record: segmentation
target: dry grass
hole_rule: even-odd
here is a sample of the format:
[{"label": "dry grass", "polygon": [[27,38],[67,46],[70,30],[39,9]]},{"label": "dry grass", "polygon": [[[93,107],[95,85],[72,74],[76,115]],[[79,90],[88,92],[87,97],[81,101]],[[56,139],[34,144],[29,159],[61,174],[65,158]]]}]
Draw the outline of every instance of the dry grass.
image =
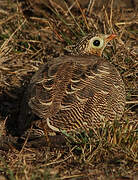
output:
[{"label": "dry grass", "polygon": [[[117,3],[113,0],[104,2],[97,5],[95,0],[88,8],[83,7],[83,0],[81,4],[76,0],[75,3],[69,2],[58,3],[58,0],[52,1],[40,1],[41,6],[38,6],[37,1],[27,1],[35,4],[27,4],[27,8],[23,11],[25,16],[22,15],[20,3],[16,3],[6,0],[0,1],[0,103],[0,111],[1,115],[0,120],[0,137],[1,135],[0,152],[0,178],[13,180],[18,179],[34,180],[45,179],[54,180],[73,179],[77,180],[96,179],[114,179],[118,180],[127,179],[137,179],[137,154],[138,148],[137,144],[138,100],[138,82],[137,78],[138,72],[138,63],[136,56],[138,51],[136,43],[136,33],[137,17],[136,10],[133,6],[129,7],[121,3]],[[66,45],[71,45],[81,37],[94,31],[105,33],[115,32],[119,37],[105,49],[104,56],[115,65],[120,72],[125,83],[127,100],[126,108],[121,122],[115,122],[112,124],[107,123],[101,128],[87,134],[83,133],[67,139],[66,145],[56,147],[42,146],[35,148],[27,142],[20,151],[14,145],[16,138],[6,135],[5,128],[5,124],[8,117],[12,114],[16,114],[16,119],[23,92],[33,73],[38,69],[39,65],[49,60],[50,58],[57,57],[65,53],[64,49]]]}]

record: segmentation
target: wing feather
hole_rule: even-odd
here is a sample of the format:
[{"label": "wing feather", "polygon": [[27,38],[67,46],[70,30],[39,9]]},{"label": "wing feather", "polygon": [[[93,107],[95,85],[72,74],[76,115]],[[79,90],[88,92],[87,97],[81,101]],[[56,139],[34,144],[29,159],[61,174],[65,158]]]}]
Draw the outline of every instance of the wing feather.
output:
[{"label": "wing feather", "polygon": [[[123,83],[118,72],[109,62],[104,60],[103,58],[92,55],[92,56],[82,56],[77,57],[73,56],[61,57],[46,64],[42,66],[38,72],[34,76],[30,84],[30,91],[31,97],[29,103],[29,105],[32,109],[34,113],[46,120],[49,125],[49,127],[53,127],[53,130],[65,129],[68,130],[75,128],[86,126],[91,126],[96,122],[101,123],[101,120],[109,119],[113,120],[118,110],[116,107],[119,102],[122,109],[124,108],[124,103],[121,104],[120,102],[125,102],[124,97],[121,98],[121,93],[125,91],[124,88]],[[118,96],[120,96],[121,100],[118,100]],[[114,103],[115,107],[112,107],[112,103]]]}]

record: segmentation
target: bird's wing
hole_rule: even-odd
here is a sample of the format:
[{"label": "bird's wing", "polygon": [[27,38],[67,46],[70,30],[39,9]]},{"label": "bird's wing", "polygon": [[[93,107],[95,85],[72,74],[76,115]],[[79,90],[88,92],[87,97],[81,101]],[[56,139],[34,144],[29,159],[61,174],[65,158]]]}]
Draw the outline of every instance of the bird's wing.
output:
[{"label": "bird's wing", "polygon": [[59,110],[67,108],[71,108],[73,106],[77,103],[81,103],[81,104],[85,103],[88,99],[88,98],[93,96],[93,94],[91,86],[91,81],[95,79],[93,72],[95,71],[96,66],[99,61],[97,57],[93,56],[93,60],[92,61],[90,57],[67,57],[69,56],[61,58],[61,57],[54,61],[46,64],[41,67],[38,72],[34,75],[32,79],[29,87],[29,91],[31,95],[31,97],[29,101],[29,106],[33,109],[34,113],[41,117],[50,117],[55,115]]},{"label": "bird's wing", "polygon": [[101,57],[95,56],[79,56],[73,57],[69,56],[65,57],[59,58],[44,65],[33,77],[29,88],[31,96],[29,103],[29,105],[35,114],[42,118],[46,120],[49,127],[54,130],[64,129],[67,130],[83,127],[85,125],[92,126],[95,122],[97,123],[105,120],[114,120],[117,112],[122,113],[124,106],[124,96],[122,96],[124,89],[122,81],[119,74],[115,68],[108,61],[104,61]]}]

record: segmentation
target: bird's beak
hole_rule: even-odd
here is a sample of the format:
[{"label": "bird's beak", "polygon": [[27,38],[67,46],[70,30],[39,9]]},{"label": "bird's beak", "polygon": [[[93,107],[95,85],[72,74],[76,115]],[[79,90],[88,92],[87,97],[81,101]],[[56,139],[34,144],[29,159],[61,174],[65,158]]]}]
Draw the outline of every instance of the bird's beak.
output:
[{"label": "bird's beak", "polygon": [[114,34],[110,34],[112,35],[105,35],[105,41],[108,42],[112,40],[118,36]]}]

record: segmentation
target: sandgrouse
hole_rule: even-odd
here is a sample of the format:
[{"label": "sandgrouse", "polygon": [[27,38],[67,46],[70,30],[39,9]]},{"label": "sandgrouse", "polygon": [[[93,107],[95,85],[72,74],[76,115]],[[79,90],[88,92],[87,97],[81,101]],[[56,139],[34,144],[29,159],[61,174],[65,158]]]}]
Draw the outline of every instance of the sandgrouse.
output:
[{"label": "sandgrouse", "polygon": [[105,122],[108,121],[120,120],[124,110],[125,102],[125,90],[123,81],[119,73],[115,67],[106,59],[101,57],[102,53],[108,42],[116,37],[114,34],[108,35],[99,34],[94,36],[90,35],[83,38],[80,42],[73,46],[72,51],[72,55],[65,55],[52,60],[42,66],[35,74],[32,78],[28,89],[29,93],[29,98],[28,103],[33,113],[40,117],[45,125],[54,131],[59,132],[63,130],[67,132],[73,131],[77,131],[80,129],[90,129],[100,125]]}]

